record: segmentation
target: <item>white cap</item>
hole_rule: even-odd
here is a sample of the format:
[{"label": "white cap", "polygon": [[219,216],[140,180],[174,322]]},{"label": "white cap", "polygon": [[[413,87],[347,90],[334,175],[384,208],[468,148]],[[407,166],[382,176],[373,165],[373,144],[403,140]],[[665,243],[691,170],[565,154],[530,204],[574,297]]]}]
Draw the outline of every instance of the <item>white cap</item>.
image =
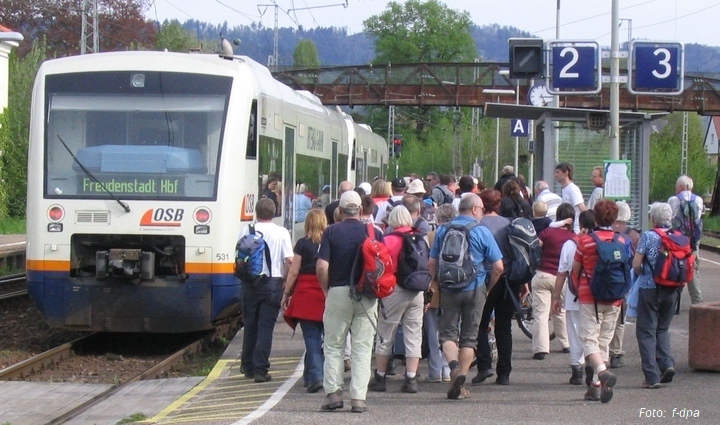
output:
[{"label": "white cap", "polygon": [[371,195],[372,188],[369,182],[363,182],[359,184],[359,187],[363,189],[364,190],[366,195]]},{"label": "white cap", "polygon": [[405,191],[409,194],[423,194],[426,192],[423,183],[421,179],[414,179],[410,184],[407,190]]},{"label": "white cap", "polygon": [[359,194],[353,190],[345,192],[341,195],[339,207],[342,209],[359,209],[361,206],[361,198]]}]

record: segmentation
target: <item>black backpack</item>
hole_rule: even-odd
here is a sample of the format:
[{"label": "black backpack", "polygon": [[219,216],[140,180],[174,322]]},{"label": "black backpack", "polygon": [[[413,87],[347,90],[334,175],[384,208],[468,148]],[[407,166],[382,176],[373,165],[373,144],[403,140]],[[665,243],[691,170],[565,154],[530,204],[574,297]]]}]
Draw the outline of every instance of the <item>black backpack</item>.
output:
[{"label": "black backpack", "polygon": [[401,199],[399,200],[392,200],[392,196],[391,198],[388,198],[386,208],[385,215],[383,221],[386,225],[389,218],[390,214],[392,210],[395,206],[401,205],[402,201]]},{"label": "black backpack", "polygon": [[443,190],[440,186],[436,186],[431,190],[440,190],[443,196],[443,200],[441,204],[437,205],[449,204],[452,204],[454,200],[454,196],[448,191]]},{"label": "black backpack", "polygon": [[402,237],[403,241],[398,260],[396,276],[398,285],[406,289],[416,291],[427,291],[432,280],[432,276],[428,270],[429,250],[428,244],[421,233],[414,229],[410,232],[392,232],[391,235],[396,235]]},{"label": "black backpack", "polygon": [[477,273],[474,260],[470,251],[469,236],[469,231],[479,224],[472,222],[467,225],[448,223],[443,225],[447,230],[443,238],[438,260],[437,280],[441,288],[454,290],[463,289],[476,279]]},{"label": "black backpack", "polygon": [[511,253],[510,257],[509,270],[505,275],[508,281],[512,285],[521,285],[530,282],[536,271],[540,263],[542,249],[532,221],[525,218],[515,218],[508,227],[508,240]]}]

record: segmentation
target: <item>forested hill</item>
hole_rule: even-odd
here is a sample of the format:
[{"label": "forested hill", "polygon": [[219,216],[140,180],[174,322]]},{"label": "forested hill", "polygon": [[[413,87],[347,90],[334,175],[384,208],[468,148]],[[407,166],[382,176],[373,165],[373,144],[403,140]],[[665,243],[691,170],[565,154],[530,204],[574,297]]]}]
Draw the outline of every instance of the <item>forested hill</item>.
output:
[{"label": "forested hill", "polygon": [[[278,44],[279,66],[291,66],[293,51],[300,40],[309,39],[315,43],[322,66],[340,66],[368,64],[375,57],[372,40],[362,33],[348,35],[346,28],[332,27],[320,27],[307,30],[286,27],[279,29]],[[207,43],[216,43],[220,34],[231,40],[240,39],[240,46],[236,48],[236,53],[248,56],[263,64],[267,64],[268,56],[273,55],[274,29],[258,25],[229,27],[225,25],[214,25],[189,19],[182,25],[188,30],[194,33],[201,40],[207,40]],[[473,26],[473,35],[478,51],[478,56],[485,62],[508,62],[508,37],[531,37],[530,33],[517,28],[495,25]],[[720,47],[692,44],[687,44],[685,67],[686,72],[720,72]]]}]

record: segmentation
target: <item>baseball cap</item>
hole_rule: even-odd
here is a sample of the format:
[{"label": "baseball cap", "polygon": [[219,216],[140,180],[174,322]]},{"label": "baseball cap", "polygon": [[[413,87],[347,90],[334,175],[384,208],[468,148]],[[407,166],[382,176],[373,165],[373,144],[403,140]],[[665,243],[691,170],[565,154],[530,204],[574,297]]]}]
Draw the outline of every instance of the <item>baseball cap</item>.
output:
[{"label": "baseball cap", "polygon": [[363,182],[359,184],[359,187],[363,189],[364,190],[366,195],[370,195],[372,191],[372,188],[369,182]]},{"label": "baseball cap", "polygon": [[407,192],[409,194],[418,194],[425,193],[425,189],[423,183],[421,179],[416,179],[412,181],[408,187]]},{"label": "baseball cap", "polygon": [[402,178],[394,178],[391,183],[391,186],[394,188],[404,188],[407,186],[405,180]]},{"label": "baseball cap", "polygon": [[330,190],[330,186],[328,185],[324,185],[322,189],[323,192],[328,191]]},{"label": "baseball cap", "polygon": [[359,209],[361,205],[361,198],[359,194],[352,190],[343,193],[340,198],[339,207],[343,209]]}]

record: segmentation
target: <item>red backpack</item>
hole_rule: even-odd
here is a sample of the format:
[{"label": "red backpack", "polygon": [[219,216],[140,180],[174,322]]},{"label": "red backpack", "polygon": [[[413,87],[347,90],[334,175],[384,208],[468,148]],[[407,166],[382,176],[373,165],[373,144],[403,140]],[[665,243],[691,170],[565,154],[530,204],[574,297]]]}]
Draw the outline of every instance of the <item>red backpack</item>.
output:
[{"label": "red backpack", "polygon": [[653,230],[660,236],[662,245],[654,265],[648,263],[653,273],[654,280],[657,285],[668,287],[683,288],[685,284],[693,279],[695,258],[690,242],[690,238],[678,231],[668,230],[667,231],[656,228]]},{"label": "red backpack", "polygon": [[[375,238],[375,229],[373,225],[369,223],[367,225],[367,237],[360,246],[354,262],[351,282],[355,282],[354,292],[370,298],[376,298],[381,299],[391,295],[394,291],[396,284],[396,277],[393,271],[392,260],[388,249],[386,245]],[[357,270],[361,267],[361,271]]]}]

